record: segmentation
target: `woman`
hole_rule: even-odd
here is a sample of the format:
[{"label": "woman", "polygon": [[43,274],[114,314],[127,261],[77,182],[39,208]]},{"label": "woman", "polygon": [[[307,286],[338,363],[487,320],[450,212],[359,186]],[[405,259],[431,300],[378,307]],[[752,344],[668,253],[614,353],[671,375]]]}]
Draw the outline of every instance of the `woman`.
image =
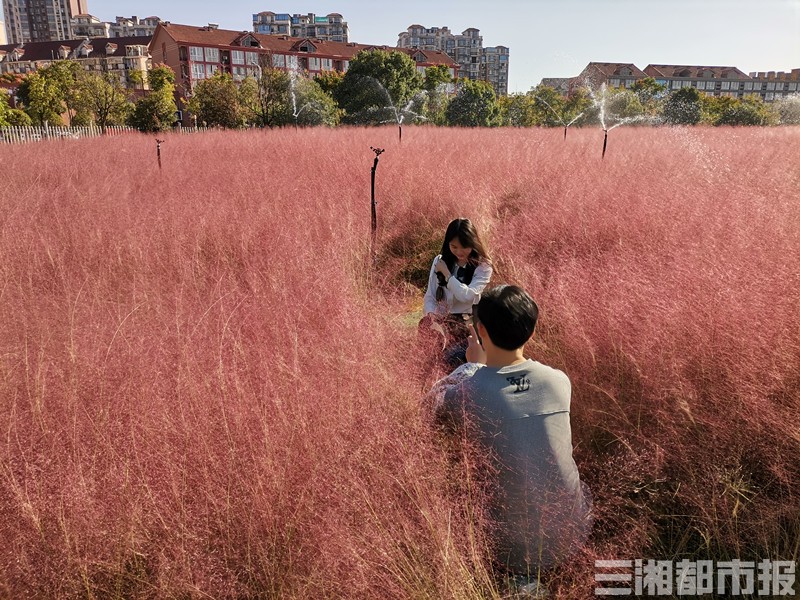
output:
[{"label": "woman", "polygon": [[488,283],[492,274],[492,267],[487,253],[474,226],[468,218],[454,220],[448,225],[441,252],[434,260],[430,272],[428,286],[424,297],[423,318],[420,324],[423,331],[437,330],[445,336],[444,347],[444,357],[448,367],[454,368],[464,363],[469,321],[472,315],[473,306],[479,301],[481,293]]}]

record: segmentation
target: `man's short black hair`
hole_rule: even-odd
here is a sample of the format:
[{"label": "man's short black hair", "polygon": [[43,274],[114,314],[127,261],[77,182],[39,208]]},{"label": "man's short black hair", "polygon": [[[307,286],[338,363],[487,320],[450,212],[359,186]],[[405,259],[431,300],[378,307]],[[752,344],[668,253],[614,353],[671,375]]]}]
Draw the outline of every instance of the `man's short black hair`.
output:
[{"label": "man's short black hair", "polygon": [[522,347],[530,338],[533,334],[538,317],[538,308],[535,302],[522,288],[512,285],[501,285],[484,292],[477,307],[477,319],[484,324],[488,335],[494,345],[505,350],[515,350]]}]

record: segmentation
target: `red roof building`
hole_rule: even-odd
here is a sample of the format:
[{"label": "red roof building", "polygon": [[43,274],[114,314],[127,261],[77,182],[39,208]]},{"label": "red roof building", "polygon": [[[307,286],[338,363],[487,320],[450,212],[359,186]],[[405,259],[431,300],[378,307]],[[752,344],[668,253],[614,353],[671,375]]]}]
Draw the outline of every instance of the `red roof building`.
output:
[{"label": "red roof building", "polygon": [[374,49],[405,52],[416,62],[418,70],[423,71],[429,66],[445,65],[455,79],[458,75],[458,64],[443,52],[428,50],[406,49],[285,36],[265,35],[246,31],[240,32],[220,29],[213,25],[203,27],[175,24],[164,22],[158,26],[151,42],[150,53],[154,64],[163,63],[172,68],[176,74],[176,85],[183,95],[190,93],[196,83],[219,72],[229,73],[237,81],[242,81],[245,77],[257,74],[267,56],[273,67],[310,76],[327,71],[346,72],[351,60],[361,51]]}]

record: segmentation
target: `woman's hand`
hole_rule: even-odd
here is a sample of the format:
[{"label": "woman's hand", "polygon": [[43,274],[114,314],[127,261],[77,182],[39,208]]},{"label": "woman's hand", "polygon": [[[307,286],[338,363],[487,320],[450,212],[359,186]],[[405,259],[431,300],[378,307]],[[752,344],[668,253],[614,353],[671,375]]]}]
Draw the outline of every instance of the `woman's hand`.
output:
[{"label": "woman's hand", "polygon": [[436,263],[435,268],[435,272],[440,273],[444,276],[445,280],[450,279],[451,273],[446,264],[444,260],[440,259]]}]

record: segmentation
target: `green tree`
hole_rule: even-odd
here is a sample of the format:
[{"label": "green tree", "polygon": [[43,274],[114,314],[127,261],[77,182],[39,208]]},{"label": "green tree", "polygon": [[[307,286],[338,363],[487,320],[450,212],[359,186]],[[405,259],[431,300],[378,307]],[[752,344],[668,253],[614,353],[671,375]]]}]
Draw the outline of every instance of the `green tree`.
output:
[{"label": "green tree", "polygon": [[324,71],[314,77],[314,80],[325,93],[334,98],[336,91],[344,78],[344,73],[339,71]]},{"label": "green tree", "polygon": [[423,78],[416,68],[416,62],[407,54],[395,51],[372,50],[360,52],[352,61],[340,85],[336,88],[334,97],[345,114],[342,120],[349,123],[380,123],[394,118],[400,110],[406,107],[422,88]]},{"label": "green tree", "polygon": [[773,107],[767,105],[759,95],[748,95],[741,99],[724,96],[715,97],[709,96],[704,97],[703,106],[706,120],[713,125],[748,126],[756,126],[775,125],[779,119],[778,114]]},{"label": "green tree", "polygon": [[425,70],[425,76],[423,82],[423,89],[425,93],[425,98],[422,109],[423,115],[428,122],[437,125],[446,125],[446,109],[449,102],[449,94],[448,89],[453,80],[449,70],[445,65],[436,65]]},{"label": "green tree", "polygon": [[666,85],[657,83],[655,79],[651,77],[646,77],[635,82],[630,90],[636,94],[644,110],[645,114],[654,116],[660,114],[662,110],[662,101],[667,89]]},{"label": "green tree", "polygon": [[32,122],[29,116],[23,111],[19,109],[11,108],[8,95],[2,90],[0,90],[0,126],[30,126]]},{"label": "green tree", "polygon": [[529,117],[534,125],[541,125],[551,127],[563,127],[570,121],[566,118],[565,109],[565,98],[556,90],[552,87],[544,85],[538,85],[529,92],[533,102],[530,108],[530,113]]},{"label": "green tree", "polygon": [[169,129],[176,119],[177,108],[174,98],[174,72],[165,65],[157,65],[148,71],[148,79],[150,86],[150,93],[145,97],[137,101],[129,119],[131,125],[142,131],[156,132]]},{"label": "green tree", "polygon": [[218,126],[228,128],[238,128],[244,124],[244,118],[239,99],[239,91],[231,75],[223,72],[217,72],[211,78],[201,81],[195,86],[193,94],[188,104],[189,111],[197,117],[198,121],[203,122],[210,126]]},{"label": "green tree", "polygon": [[260,127],[271,127],[286,125],[293,120],[290,93],[290,77],[285,71],[273,67],[270,56],[260,57],[260,70],[258,78],[249,77],[240,85],[239,94],[239,102],[244,114],[245,121]]},{"label": "green tree", "polygon": [[40,70],[29,75],[20,85],[17,91],[18,96],[31,120],[34,125],[43,125],[47,124],[60,126],[64,124],[61,116],[64,110],[63,98],[58,83],[51,78],[46,77]]},{"label": "green tree", "polygon": [[530,92],[524,94],[520,93],[516,94],[512,94],[499,98],[497,102],[501,113],[501,122],[505,125],[516,127],[531,127],[538,124],[537,115],[539,114],[536,97]]},{"label": "green tree", "polygon": [[459,90],[448,106],[446,113],[448,124],[457,126],[474,127],[492,127],[500,124],[500,108],[497,103],[495,91],[489,82],[480,81],[462,80],[459,84]]},{"label": "green tree", "polygon": [[586,88],[578,88],[567,96],[564,105],[564,119],[568,124],[573,123],[580,125],[585,123],[593,105],[592,97]]},{"label": "green tree", "polygon": [[96,124],[105,132],[106,127],[110,125],[120,125],[125,123],[133,109],[133,105],[128,98],[127,91],[122,84],[117,74],[108,72],[102,74],[89,72],[84,72],[78,79],[78,86],[80,93],[82,105],[82,110],[91,116]]},{"label": "green tree", "polygon": [[302,78],[296,82],[296,96],[297,112],[296,123],[300,125],[311,126],[323,125],[328,126],[335,126],[339,123],[341,112],[333,98],[323,91],[319,84],[313,80]]},{"label": "green tree", "polygon": [[665,122],[675,125],[693,125],[699,123],[702,117],[701,98],[701,94],[696,88],[690,87],[685,87],[671,93],[667,98],[664,104],[663,111]]}]

